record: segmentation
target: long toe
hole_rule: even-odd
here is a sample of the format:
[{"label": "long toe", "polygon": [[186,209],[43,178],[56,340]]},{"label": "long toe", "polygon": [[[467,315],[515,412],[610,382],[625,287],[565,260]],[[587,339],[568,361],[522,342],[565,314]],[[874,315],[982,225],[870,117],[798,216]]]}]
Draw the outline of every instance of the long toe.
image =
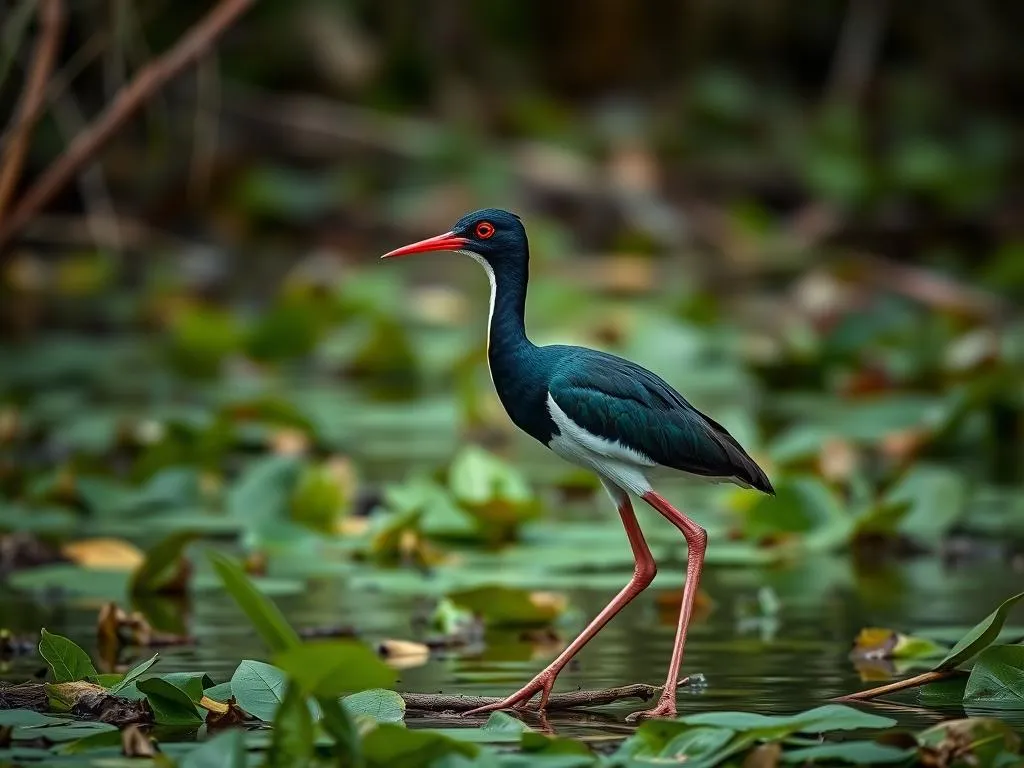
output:
[{"label": "long toe", "polygon": [[538,693],[542,694],[537,710],[542,712],[546,707],[554,681],[556,675],[542,674],[532,680],[522,688],[501,701],[473,709],[463,713],[463,716],[474,716],[507,709],[522,708]]},{"label": "long toe", "polygon": [[658,705],[651,709],[633,713],[626,718],[627,722],[636,722],[647,719],[666,718],[674,718],[677,713],[676,706],[674,701],[659,701]]}]

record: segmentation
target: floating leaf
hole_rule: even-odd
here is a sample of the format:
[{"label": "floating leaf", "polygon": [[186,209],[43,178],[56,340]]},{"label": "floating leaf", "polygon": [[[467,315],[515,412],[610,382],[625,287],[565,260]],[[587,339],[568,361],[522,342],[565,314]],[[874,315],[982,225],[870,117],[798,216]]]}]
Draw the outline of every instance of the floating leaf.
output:
[{"label": "floating leaf", "polygon": [[264,642],[272,651],[281,652],[300,644],[300,638],[275,605],[257,590],[238,564],[226,556],[210,550],[209,557],[226,590],[246,615]]},{"label": "floating leaf", "polygon": [[351,640],[326,640],[308,642],[294,647],[276,655],[274,660],[279,667],[309,695],[330,698],[357,691],[394,685],[396,677],[395,671],[379,659],[374,652],[361,643]]},{"label": "floating leaf", "polygon": [[551,622],[565,611],[568,602],[564,596],[547,592],[532,592],[527,590],[501,586],[487,586],[452,593],[447,596],[452,602],[467,609],[484,618],[487,623],[494,625],[508,626],[523,625],[543,625]]},{"label": "floating leaf", "polygon": [[251,660],[243,660],[238,666],[231,679],[231,693],[240,707],[253,716],[267,722],[273,721],[277,710],[284,698],[287,685],[287,676],[281,669],[263,662]]},{"label": "floating leaf", "polygon": [[964,693],[964,703],[1024,709],[1024,645],[995,645],[984,649],[978,656],[971,670]]},{"label": "floating leaf", "polygon": [[381,688],[374,688],[347,695],[342,701],[345,708],[353,717],[362,717],[371,719],[377,722],[383,722],[397,723],[403,721],[406,708],[405,702],[399,694],[394,691]]},{"label": "floating leaf", "polygon": [[1017,602],[1024,597],[1024,591],[1008,598],[990,614],[977,624],[963,637],[956,644],[935,668],[937,670],[946,670],[953,669],[971,659],[992,643],[998,635],[1010,611]]},{"label": "floating leaf", "polygon": [[44,628],[41,632],[41,638],[39,646],[39,653],[50,666],[55,682],[59,683],[80,681],[96,677],[97,672],[88,654],[74,642],[63,636],[51,633]]}]

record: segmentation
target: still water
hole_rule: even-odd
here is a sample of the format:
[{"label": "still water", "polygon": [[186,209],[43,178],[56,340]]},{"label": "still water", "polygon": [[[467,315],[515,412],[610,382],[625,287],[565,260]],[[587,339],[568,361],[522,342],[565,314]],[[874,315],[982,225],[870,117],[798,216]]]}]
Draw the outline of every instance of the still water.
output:
[{"label": "still water", "polygon": [[[837,557],[772,569],[709,567],[702,584],[710,603],[695,617],[684,663],[685,673],[702,673],[707,685],[680,694],[681,712],[733,709],[785,714],[821,704],[831,697],[867,686],[848,654],[855,635],[864,626],[892,627],[908,632],[974,623],[1020,586],[1005,563],[985,558],[950,566],[931,556],[882,566],[858,567],[849,558]],[[602,585],[569,589],[571,612],[557,627],[558,640],[530,641],[518,630],[490,630],[483,648],[435,653],[424,663],[401,671],[401,690],[496,695],[511,692],[541,668],[617,590]],[[558,690],[612,687],[635,682],[661,683],[671,651],[682,563],[663,563],[656,584],[615,619],[560,676]],[[290,620],[299,627],[353,625],[370,643],[384,638],[419,639],[427,632],[419,619],[429,611],[431,600],[414,594],[397,594],[375,589],[371,578],[354,589],[348,577],[314,578],[300,591],[275,598]],[[169,610],[179,613],[196,645],[162,650],[162,671],[205,670],[219,682],[228,678],[241,658],[266,658],[262,645],[223,594],[206,590]],[[86,648],[94,649],[97,600],[26,599],[6,592],[1,599],[3,625],[17,632],[35,632],[40,625],[70,636]],[[644,706],[639,702],[624,702],[593,713],[551,716],[550,723],[559,733],[596,739],[613,738],[628,732],[625,715]],[[913,693],[902,696],[902,704],[869,705],[908,727],[922,727],[943,717],[962,716],[961,710],[940,712],[919,707]],[[24,679],[42,667],[39,657],[20,657],[7,669],[6,680]],[[758,591],[769,586],[778,602],[778,612],[766,615],[758,606]],[[452,724],[451,719],[410,717],[410,725]],[[887,669],[876,666],[873,680],[883,680]]]}]

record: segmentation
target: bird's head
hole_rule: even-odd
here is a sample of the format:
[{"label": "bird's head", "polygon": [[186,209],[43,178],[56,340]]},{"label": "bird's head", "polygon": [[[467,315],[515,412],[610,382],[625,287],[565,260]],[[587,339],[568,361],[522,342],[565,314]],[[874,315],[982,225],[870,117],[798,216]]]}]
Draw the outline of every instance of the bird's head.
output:
[{"label": "bird's head", "polygon": [[495,208],[486,208],[466,214],[448,232],[395,249],[383,255],[383,259],[399,257],[423,252],[448,250],[465,253],[485,262],[493,268],[528,258],[528,250],[525,229],[519,217],[507,211]]}]

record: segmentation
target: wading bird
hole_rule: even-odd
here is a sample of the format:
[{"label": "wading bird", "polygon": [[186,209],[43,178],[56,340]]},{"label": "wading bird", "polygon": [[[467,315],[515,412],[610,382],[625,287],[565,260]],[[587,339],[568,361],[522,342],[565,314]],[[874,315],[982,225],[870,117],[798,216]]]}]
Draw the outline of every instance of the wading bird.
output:
[{"label": "wading bird", "polygon": [[687,572],[674,646],[665,686],[656,707],[631,717],[670,717],[676,715],[676,692],[687,632],[703,564],[707,540],[706,531],[658,494],[647,477],[663,467],[773,493],[768,477],[725,428],[696,409],[661,378],[637,364],[603,352],[567,345],[535,346],[526,335],[524,318],[528,279],[529,248],[525,228],[517,215],[492,207],[465,215],[449,232],[390,251],[384,259],[431,251],[453,251],[470,256],[484,268],[491,283],[487,354],[492,381],[504,409],[518,427],[568,461],[594,471],[618,509],[636,564],[631,580],[564,651],[525,686],[498,703],[472,710],[471,714],[522,706],[540,693],[539,709],[544,709],[557,675],[588,641],[655,579],[656,565],[633,511],[630,493],[642,499],[680,530],[688,545]]}]

